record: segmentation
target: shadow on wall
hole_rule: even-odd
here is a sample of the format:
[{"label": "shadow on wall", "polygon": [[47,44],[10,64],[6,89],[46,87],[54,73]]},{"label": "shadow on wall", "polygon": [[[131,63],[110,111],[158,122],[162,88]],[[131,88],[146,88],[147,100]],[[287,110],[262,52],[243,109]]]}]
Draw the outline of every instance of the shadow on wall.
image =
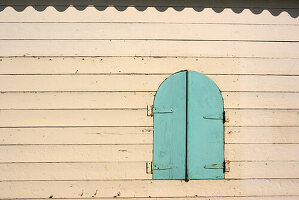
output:
[{"label": "shadow on wall", "polygon": [[130,7],[135,7],[138,11],[143,11],[150,7],[155,7],[158,11],[162,12],[170,8],[181,11],[185,8],[193,8],[195,11],[200,12],[205,8],[211,8],[218,13],[222,12],[224,9],[229,8],[236,13],[241,13],[244,9],[248,9],[255,14],[259,14],[266,10],[268,10],[273,16],[277,16],[283,12],[287,12],[291,17],[296,18],[299,16],[299,0],[41,0],[2,0],[0,3],[0,12],[4,10],[7,7],[12,7],[19,12],[23,11],[26,7],[31,6],[38,11],[43,11],[49,6],[53,6],[56,10],[61,12],[65,11],[68,7],[72,6],[79,10],[83,10],[87,7],[94,6],[97,10],[102,11],[109,7],[115,7],[119,11],[123,11]]}]

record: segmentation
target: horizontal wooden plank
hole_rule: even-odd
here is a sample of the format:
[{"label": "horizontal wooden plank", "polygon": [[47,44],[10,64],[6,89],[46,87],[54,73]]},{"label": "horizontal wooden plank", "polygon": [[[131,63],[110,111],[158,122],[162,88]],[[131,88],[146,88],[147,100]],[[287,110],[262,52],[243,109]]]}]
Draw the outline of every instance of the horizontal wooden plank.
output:
[{"label": "horizontal wooden plank", "polygon": [[299,37],[297,33],[299,32],[299,26],[295,25],[251,25],[229,24],[159,24],[137,23],[55,23],[2,23],[2,29],[0,29],[0,39],[73,39],[116,39],[123,40],[136,39],[179,40],[214,40],[263,41],[299,41]]},{"label": "horizontal wooden plank", "polygon": [[[1,172],[0,177],[0,181],[27,180],[83,180],[121,180],[144,179],[152,179],[152,175],[146,173],[146,162],[105,162],[101,163],[0,163],[0,170]],[[237,179],[260,178],[299,178],[299,162],[230,162],[230,171],[225,174],[226,179]]]},{"label": "horizontal wooden plank", "polygon": [[115,162],[126,161],[144,161],[152,159],[152,145],[65,145],[33,145],[17,146],[14,145],[10,146],[0,146],[0,154],[2,158],[0,158],[0,162],[106,162],[117,161]]},{"label": "horizontal wooden plank", "polygon": [[[115,108],[119,109],[130,108],[147,108],[147,105],[153,105],[154,96],[155,92],[56,92],[50,93],[0,93],[0,108],[3,109],[100,109],[108,109]],[[299,102],[298,107],[299,109]]]},{"label": "horizontal wooden plank", "polygon": [[299,143],[299,127],[225,127],[225,142],[228,143]]},{"label": "horizontal wooden plank", "polygon": [[[299,108],[299,103],[298,101],[299,97],[299,93],[278,93],[256,92],[258,93],[252,92],[222,92],[222,94],[224,101],[224,107],[227,108],[260,108],[260,109],[264,108],[269,109],[295,109]],[[1,100],[1,96],[0,94],[0,98]]]},{"label": "horizontal wooden plank", "polygon": [[[169,76],[167,75],[81,75],[77,76],[71,75],[0,75],[0,91],[80,91],[138,91],[156,91],[161,83]],[[230,91],[268,91],[298,92],[299,76],[271,76],[263,75],[265,76],[242,75],[208,75],[218,86],[221,92]]]},{"label": "horizontal wooden plank", "polygon": [[[145,108],[149,105],[153,105],[154,96],[155,92],[63,92],[29,93],[24,92],[12,93],[0,93],[0,108],[3,109],[109,109],[114,108],[118,109],[131,108]],[[299,109],[299,93],[278,93],[256,92],[222,92],[225,108],[250,108],[285,109]]]},{"label": "horizontal wooden plank", "polygon": [[147,126],[152,125],[152,118],[147,116],[147,112],[146,108],[141,110],[1,110],[0,115],[1,127],[35,126]]},{"label": "horizontal wooden plank", "polygon": [[284,161],[282,162],[231,162],[230,165],[230,171],[225,174],[225,178],[231,179],[256,178],[299,178],[299,162],[288,162]]},{"label": "horizontal wooden plank", "polygon": [[5,56],[81,56],[162,56],[209,57],[252,57],[275,58],[299,58],[299,42],[270,42],[224,41],[180,41],[158,40],[33,40],[1,40],[0,55]]},{"label": "horizontal wooden plank", "polygon": [[226,160],[237,161],[298,161],[299,159],[298,151],[299,149],[299,145],[297,144],[226,144],[225,147],[225,158]]},{"label": "horizontal wooden plank", "polygon": [[[211,8],[186,8],[181,11],[177,11],[172,8],[167,9],[163,12],[158,11],[155,7],[150,7],[140,13],[135,7],[130,7],[121,12],[113,7],[109,7],[104,10],[103,8],[98,8],[99,10],[93,7],[88,7],[84,9],[84,12],[80,11],[73,7],[70,7],[62,12],[57,11],[54,7],[48,7],[42,12],[37,11],[32,7],[30,6],[21,12],[14,11],[14,8],[10,7],[5,8],[0,14],[0,22],[148,22],[189,23],[233,23],[256,24],[299,24],[298,20],[289,15],[286,11],[277,16],[273,16],[270,12],[266,10],[259,14],[258,15],[253,13],[248,9],[243,10],[241,13],[235,13],[230,8],[226,8],[221,12],[216,12]],[[273,6],[273,3],[269,4]]]},{"label": "horizontal wooden plank", "polygon": [[[0,162],[79,162],[99,162],[142,161],[152,161],[152,145],[2,145],[0,148]],[[299,159],[298,153],[299,148],[297,144],[225,144],[225,159],[232,161],[298,161]]]},{"label": "horizontal wooden plank", "polygon": [[[0,144],[79,144],[153,144],[153,127],[75,127],[77,128],[69,127],[58,127],[56,128],[52,127],[50,128],[1,128],[0,133],[1,137]],[[299,143],[298,127],[225,127],[225,143],[231,144],[232,143],[248,143],[285,144]]]},{"label": "horizontal wooden plank", "polygon": [[78,127],[74,128],[70,127],[58,128],[51,128],[0,128],[0,136],[1,134],[0,144],[112,144],[153,144],[153,127]]},{"label": "horizontal wooden plank", "polygon": [[126,73],[143,74],[171,74],[183,70],[188,70],[197,71],[206,74],[264,74],[287,75],[299,75],[299,59],[283,59],[243,58],[204,58],[200,57],[192,58],[184,57],[186,58],[160,57],[14,57],[10,58],[0,58],[0,74],[112,74],[122,74]]},{"label": "horizontal wooden plank", "polygon": [[146,173],[146,162],[105,162],[103,163],[20,163],[0,164],[0,168],[1,172],[0,176],[0,180],[4,181],[13,180],[111,180],[115,179],[119,180],[126,179],[124,180],[141,179],[152,179],[152,175]]},{"label": "horizontal wooden plank", "polygon": [[[129,110],[2,110],[0,113],[0,119],[1,123],[0,127],[20,127],[43,126],[153,126],[153,121],[152,117],[147,116],[147,109],[141,109],[135,110]],[[226,111],[226,126],[299,126],[298,114],[298,110],[271,110],[231,109]]]},{"label": "horizontal wooden plank", "polygon": [[298,126],[299,120],[298,110],[253,110],[249,109],[249,110],[245,109],[241,110],[235,109],[225,111],[226,113],[226,121],[225,125],[228,126]]},{"label": "horizontal wooden plank", "polygon": [[[52,196],[55,198],[92,198],[92,196],[97,197],[149,197],[173,197],[216,196],[250,196],[289,195],[298,195],[299,179],[293,179],[269,180],[261,179],[259,180],[203,180],[184,182],[185,181],[171,180],[166,181],[160,180],[147,180],[125,181],[83,181],[79,182],[71,181],[53,181],[49,182],[43,181],[39,181],[29,182],[25,181],[15,182],[0,182],[1,193],[0,198],[48,198]],[[162,191],[161,188],[168,188]]]}]

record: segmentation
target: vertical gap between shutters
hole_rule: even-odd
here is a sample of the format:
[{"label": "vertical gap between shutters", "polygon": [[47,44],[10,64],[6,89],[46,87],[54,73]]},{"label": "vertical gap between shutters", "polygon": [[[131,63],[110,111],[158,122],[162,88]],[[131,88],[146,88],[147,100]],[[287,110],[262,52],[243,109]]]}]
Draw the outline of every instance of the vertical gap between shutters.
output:
[{"label": "vertical gap between shutters", "polygon": [[188,88],[188,72],[186,69],[186,149],[185,166],[185,181],[187,182],[189,181],[188,172],[188,97],[189,93]]}]

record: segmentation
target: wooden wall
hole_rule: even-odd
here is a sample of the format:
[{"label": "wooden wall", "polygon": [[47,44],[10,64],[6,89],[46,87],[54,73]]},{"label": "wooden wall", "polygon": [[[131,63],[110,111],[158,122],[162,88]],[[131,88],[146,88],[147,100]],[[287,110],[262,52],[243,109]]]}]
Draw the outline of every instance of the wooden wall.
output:
[{"label": "wooden wall", "polygon": [[[0,199],[106,199],[147,200],[151,199],[212,200],[294,200],[299,198],[299,20],[285,11],[276,16],[265,10],[257,15],[246,9],[239,14],[224,6],[222,13],[215,12],[212,8],[190,7],[179,11],[169,7],[163,13],[151,6],[141,12],[132,6],[121,11],[111,6],[100,11],[90,5],[82,11],[71,6],[61,13],[51,6],[40,12],[29,6],[21,13],[10,7],[6,7],[0,13]],[[225,174],[225,180],[161,181],[153,181],[150,174],[146,174],[146,163],[152,159],[153,118],[147,115],[147,106],[152,105],[155,92],[163,80],[171,74],[184,69],[193,70],[206,74],[218,85],[223,95],[226,113],[225,134],[225,159],[230,161],[230,171]]]}]

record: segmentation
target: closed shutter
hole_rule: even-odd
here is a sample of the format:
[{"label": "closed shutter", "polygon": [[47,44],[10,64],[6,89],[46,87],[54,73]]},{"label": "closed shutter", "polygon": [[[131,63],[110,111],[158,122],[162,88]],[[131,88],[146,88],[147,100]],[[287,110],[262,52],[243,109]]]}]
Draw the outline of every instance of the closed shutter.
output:
[{"label": "closed shutter", "polygon": [[172,75],[161,84],[156,94],[153,107],[154,119],[154,138],[153,161],[153,179],[181,179],[185,180],[194,179],[219,179],[224,178],[224,173],[223,169],[224,161],[223,112],[223,102],[221,94],[217,86],[208,78],[200,73],[189,71],[182,71]]}]

